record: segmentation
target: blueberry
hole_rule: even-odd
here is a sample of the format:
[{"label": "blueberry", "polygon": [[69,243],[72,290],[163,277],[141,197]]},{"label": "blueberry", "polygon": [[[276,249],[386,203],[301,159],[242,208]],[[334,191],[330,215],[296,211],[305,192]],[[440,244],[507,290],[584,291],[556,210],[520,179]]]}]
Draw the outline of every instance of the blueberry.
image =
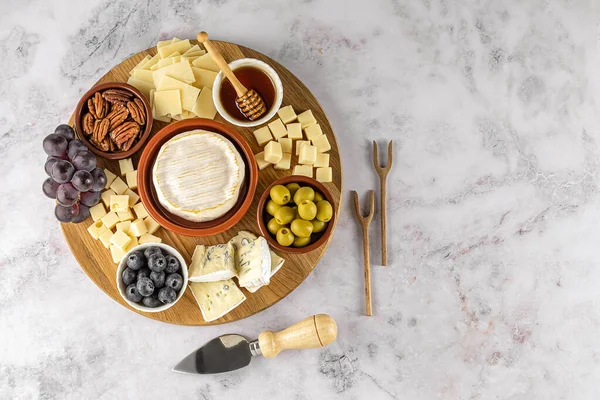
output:
[{"label": "blueberry", "polygon": [[143,277],[149,277],[151,272],[152,272],[149,268],[145,267],[138,271],[137,279],[139,280]]},{"label": "blueberry", "polygon": [[155,288],[160,288],[164,286],[166,275],[164,271],[159,272],[153,271],[152,270],[149,277],[153,282],[155,286]]},{"label": "blueberry", "polygon": [[153,281],[149,278],[144,277],[139,279],[138,280],[136,284],[137,289],[140,294],[145,297],[152,295],[154,291],[154,285]]},{"label": "blueberry", "polygon": [[155,246],[151,246],[153,247],[149,247],[144,250],[144,257],[145,255],[146,259],[149,259],[151,255],[155,254],[159,254],[162,255],[162,252],[160,248]]},{"label": "blueberry", "polygon": [[165,256],[167,263],[165,270],[168,273],[174,273],[178,271],[180,267],[180,263],[178,259],[174,256],[169,254],[169,255]]},{"label": "blueberry", "polygon": [[153,296],[144,297],[142,301],[144,305],[148,307],[153,308],[157,307],[163,304],[160,300],[159,300],[157,295],[151,295]]},{"label": "blueberry", "polygon": [[142,295],[139,293],[137,288],[135,284],[131,284],[125,289],[127,299],[131,301],[136,303],[142,300]]},{"label": "blueberry", "polygon": [[174,302],[177,296],[177,293],[170,287],[162,287],[158,293],[158,299],[164,304],[168,304]]},{"label": "blueberry", "polygon": [[122,280],[125,285],[130,285],[136,281],[137,276],[137,272],[133,270],[130,268],[125,268],[122,273]]},{"label": "blueberry", "polygon": [[181,275],[177,273],[172,273],[167,276],[165,282],[165,286],[170,287],[175,290],[177,290],[177,291],[181,289],[183,285],[183,279]]},{"label": "blueberry", "polygon": [[130,253],[129,255],[126,262],[128,267],[132,269],[133,270],[140,270],[141,268],[145,266],[145,260],[144,256],[141,252],[137,251]]},{"label": "blueberry", "polygon": [[152,254],[148,259],[148,267],[153,271],[160,272],[164,270],[166,268],[167,264],[165,257],[161,254]]}]

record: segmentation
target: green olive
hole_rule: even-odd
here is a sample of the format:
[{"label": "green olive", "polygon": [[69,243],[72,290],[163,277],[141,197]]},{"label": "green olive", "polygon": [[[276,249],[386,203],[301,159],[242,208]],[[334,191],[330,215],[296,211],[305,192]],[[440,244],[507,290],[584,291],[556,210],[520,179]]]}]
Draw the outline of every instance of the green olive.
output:
[{"label": "green olive", "polygon": [[317,220],[321,221],[326,222],[330,221],[333,215],[333,210],[331,205],[327,200],[323,200],[317,203],[317,214],[316,216]]},{"label": "green olive", "polygon": [[308,200],[313,201],[314,199],[314,190],[310,187],[306,186],[299,189],[298,189],[294,195],[294,201],[296,204],[300,204],[303,200]]},{"label": "green olive", "polygon": [[327,222],[320,221],[316,219],[314,219],[310,222],[313,226],[313,233],[317,233],[321,232],[325,230],[327,226]]},{"label": "green olive", "polygon": [[279,225],[286,225],[293,221],[296,215],[296,211],[294,210],[290,207],[286,206],[281,206],[275,213],[274,218]]},{"label": "green olive", "polygon": [[272,201],[274,200],[269,200],[266,205],[266,211],[269,215],[274,216],[276,212],[282,206]]},{"label": "green olive", "polygon": [[319,192],[315,192],[314,198],[314,202],[316,203],[320,201],[324,200],[324,199],[323,195]]},{"label": "green olive", "polygon": [[296,219],[292,221],[290,228],[294,235],[303,238],[309,238],[313,231],[313,226],[310,221],[308,221],[301,219]]},{"label": "green olive", "polygon": [[294,241],[295,237],[293,233],[291,232],[289,228],[284,227],[279,229],[276,235],[276,239],[279,244],[286,247],[291,245]]},{"label": "green olive", "polygon": [[273,201],[277,204],[280,205],[284,205],[288,203],[290,201],[291,197],[290,191],[284,186],[282,185],[275,185],[270,191],[270,196]]},{"label": "green olive", "polygon": [[317,209],[316,204],[309,200],[303,200],[298,206],[298,213],[302,219],[307,220],[311,220],[315,218],[317,213]]},{"label": "green olive", "polygon": [[274,217],[268,222],[267,227],[268,231],[272,234],[274,235],[284,226],[279,224],[278,224]]},{"label": "green olive", "polygon": [[288,190],[290,191],[291,197],[293,200],[294,195],[299,188],[300,190],[300,185],[297,183],[289,183],[285,185]]},{"label": "green olive", "polygon": [[311,239],[310,237],[304,238],[300,237],[296,237],[293,242],[293,246],[296,247],[304,247],[311,243]]}]

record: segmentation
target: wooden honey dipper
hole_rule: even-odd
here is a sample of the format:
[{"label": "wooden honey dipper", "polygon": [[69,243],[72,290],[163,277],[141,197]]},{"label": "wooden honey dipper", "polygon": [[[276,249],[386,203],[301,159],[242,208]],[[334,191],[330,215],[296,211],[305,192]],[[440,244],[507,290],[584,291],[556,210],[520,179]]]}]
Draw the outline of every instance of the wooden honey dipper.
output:
[{"label": "wooden honey dipper", "polygon": [[237,94],[236,102],[239,109],[249,120],[253,121],[263,116],[267,111],[264,101],[256,91],[247,88],[240,82],[224,59],[219,50],[215,48],[208,38],[208,34],[203,31],[197,34],[197,38],[198,42],[202,43],[217,65],[229,80],[234,88]]}]

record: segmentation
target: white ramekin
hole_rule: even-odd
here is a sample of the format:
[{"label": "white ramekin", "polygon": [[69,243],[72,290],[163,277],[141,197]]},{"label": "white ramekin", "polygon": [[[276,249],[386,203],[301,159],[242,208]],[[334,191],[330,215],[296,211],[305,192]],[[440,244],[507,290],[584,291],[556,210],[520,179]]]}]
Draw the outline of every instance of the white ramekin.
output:
[{"label": "white ramekin", "polygon": [[[124,300],[133,308],[140,311],[151,313],[163,311],[171,307],[179,301],[187,289],[188,281],[188,268],[186,262],[178,251],[172,247],[168,245],[160,243],[145,243],[132,248],[122,259],[117,269],[116,278],[119,293]],[[183,285],[176,299],[173,303],[163,305],[153,308],[147,307],[142,304],[135,303],[131,301],[126,297],[125,292],[127,286],[122,282],[122,273],[127,266],[126,261],[130,253],[137,251],[143,252],[147,247],[159,247],[164,251],[174,256],[179,260],[181,267],[181,274],[183,278]]]},{"label": "white ramekin", "polygon": [[260,119],[252,121],[241,121],[227,113],[222,104],[220,96],[220,90],[222,82],[225,78],[223,72],[219,71],[214,82],[212,91],[213,97],[213,101],[217,110],[222,117],[230,123],[237,126],[246,127],[254,127],[268,122],[277,112],[282,104],[283,96],[283,88],[281,80],[273,68],[267,64],[259,60],[251,58],[245,58],[236,60],[228,64],[235,73],[235,69],[244,66],[251,66],[265,72],[271,79],[275,86],[275,95],[274,102],[270,110]]}]

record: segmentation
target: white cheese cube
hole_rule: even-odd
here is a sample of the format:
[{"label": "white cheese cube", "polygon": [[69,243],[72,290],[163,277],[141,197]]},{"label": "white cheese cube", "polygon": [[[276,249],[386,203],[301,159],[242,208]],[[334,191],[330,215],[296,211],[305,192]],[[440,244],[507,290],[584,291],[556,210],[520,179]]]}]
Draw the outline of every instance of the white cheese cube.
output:
[{"label": "white cheese cube", "polygon": [[117,212],[117,216],[118,216],[120,221],[124,222],[127,221],[131,221],[135,219],[133,214],[129,208],[127,211],[121,212]]},{"label": "white cheese cube", "polygon": [[143,219],[137,219],[131,223],[129,230],[130,234],[139,237],[146,233],[148,233],[148,230]]},{"label": "white cheese cube", "polygon": [[287,130],[288,134],[288,138],[290,138],[294,140],[298,140],[303,138],[302,130],[301,125],[300,123],[292,123],[286,125]]},{"label": "white cheese cube", "polygon": [[107,169],[105,167],[104,171],[107,178],[107,183],[106,181],[105,189],[108,189],[113,182],[117,176]]},{"label": "white cheese cube", "polygon": [[246,298],[242,291],[237,287],[233,280],[213,282],[190,282],[189,287],[198,304],[204,319],[208,322],[218,319],[229,312],[234,309],[240,304],[246,300]]},{"label": "white cheese cube", "polygon": [[99,239],[107,250],[110,246],[110,238],[112,237],[113,233],[111,230],[107,229],[99,236]]},{"label": "white cheese cube", "polygon": [[116,230],[124,232],[124,233],[129,235],[129,229],[131,225],[131,221],[123,221],[116,224]]},{"label": "white cheese cube", "polygon": [[289,153],[283,153],[283,155],[281,159],[278,163],[274,165],[274,169],[283,170],[289,170],[291,166],[291,154]]},{"label": "white cheese cube", "polygon": [[268,124],[268,126],[274,137],[276,141],[277,140],[282,137],[287,136],[287,130],[281,119],[280,120],[279,118],[274,121]]},{"label": "white cheese cube", "polygon": [[129,208],[129,197],[126,195],[112,195],[110,198],[110,211],[119,212],[123,212],[128,210]]},{"label": "white cheese cube", "polygon": [[321,128],[319,124],[314,124],[307,127],[306,127],[304,131],[307,139],[312,141],[315,138],[319,136],[323,135],[322,129]]},{"label": "white cheese cube", "polygon": [[317,150],[318,149],[314,146],[310,145],[303,145],[300,150],[300,153],[298,157],[298,162],[301,164],[309,165],[313,165],[316,160]]},{"label": "white cheese cube", "polygon": [[270,131],[268,126],[264,126],[264,127],[258,129],[253,132],[259,146],[263,146],[264,145],[273,139],[273,138]]},{"label": "white cheese cube", "polygon": [[239,263],[237,267],[238,282],[241,287],[250,286],[265,285],[270,282],[271,262],[270,250],[266,239],[262,237],[258,238],[240,246],[237,250],[238,251]]},{"label": "white cheese cube", "polygon": [[193,282],[211,282],[229,279],[236,275],[236,270],[234,256],[235,251],[231,243],[221,244],[212,246],[196,245],[189,270],[189,280]]},{"label": "white cheese cube", "polygon": [[117,230],[110,239],[110,243],[125,251],[127,247],[130,243],[131,242],[131,238],[127,234],[122,231]]},{"label": "white cheese cube", "polygon": [[160,228],[160,226],[151,216],[147,216],[144,220],[148,233],[153,234]]},{"label": "white cheese cube", "polygon": [[323,168],[317,168],[316,171],[316,180],[323,183],[328,182],[332,182],[332,168],[330,167],[325,167]]},{"label": "white cheese cube", "polygon": [[310,141],[306,140],[299,140],[297,141],[296,142],[296,156],[299,156],[302,146],[306,145],[310,145]]},{"label": "white cheese cube", "polygon": [[326,135],[320,135],[312,140],[313,145],[317,148],[318,152],[323,153],[324,153],[330,150],[331,146],[328,140]]},{"label": "white cheese cube", "polygon": [[124,251],[128,252],[131,251],[133,248],[139,245],[138,238],[134,236],[131,235],[127,235],[130,237],[131,241]]},{"label": "white cheese cube", "polygon": [[99,203],[89,209],[90,213],[94,222],[99,220],[106,215],[106,211],[102,203]]},{"label": "white cheese cube", "polygon": [[270,163],[275,164],[279,162],[283,156],[282,149],[280,143],[275,141],[271,141],[265,146],[264,157],[265,161]]},{"label": "white cheese cube", "polygon": [[259,170],[262,170],[272,164],[267,162],[266,162],[264,158],[264,151],[255,155],[255,159],[256,159]]},{"label": "white cheese cube", "polygon": [[136,215],[139,220],[139,218],[143,219],[147,217],[148,215],[147,211],[144,206],[141,202],[133,206],[133,210],[134,210]]},{"label": "white cheese cube", "polygon": [[122,159],[117,162],[119,162],[120,174],[122,176],[124,176],[129,172],[134,170],[133,163],[131,158],[126,158],[128,159]]},{"label": "white cheese cube", "polygon": [[133,170],[135,171],[130,171],[126,173],[126,182],[130,189],[137,189],[137,170]]},{"label": "white cheese cube", "polygon": [[152,243],[161,243],[162,241],[162,239],[158,237],[148,233],[146,233],[139,238],[139,244]]},{"label": "white cheese cube", "polygon": [[110,212],[105,215],[105,216],[101,218],[101,220],[108,229],[112,229],[119,222],[120,222],[119,218],[115,212],[111,211]]},{"label": "white cheese cube", "polygon": [[131,189],[127,189],[123,194],[127,196],[128,196],[128,205],[129,207],[133,207],[139,200],[139,196],[133,191]]},{"label": "white cheese cube", "polygon": [[297,118],[299,123],[301,123],[302,128],[304,129],[309,126],[313,124],[314,124],[318,123],[313,115],[311,110],[308,110],[304,112],[300,114],[299,114]]},{"label": "white cheese cube", "polygon": [[110,188],[101,193],[101,197],[102,201],[107,208],[111,207],[110,206],[110,196],[115,195],[117,194]]},{"label": "white cheese cube", "polygon": [[320,168],[325,167],[329,167],[329,154],[325,153],[318,153],[316,159],[315,163],[312,166]]},{"label": "white cheese cube", "polygon": [[99,239],[100,236],[108,229],[104,224],[102,221],[96,221],[91,225],[87,228],[87,229],[91,236],[95,239]]},{"label": "white cheese cube", "polygon": [[292,175],[306,176],[307,177],[312,178],[313,176],[313,167],[310,165],[296,165],[293,170]]},{"label": "white cheese cube", "polygon": [[280,144],[282,148],[282,152],[285,153],[290,153],[291,155],[293,142],[291,138],[280,138],[278,141]]},{"label": "white cheese cube", "polygon": [[110,186],[111,189],[118,195],[122,195],[128,188],[128,187],[124,181],[119,177],[117,177]]},{"label": "white cheese cube", "polygon": [[277,113],[281,119],[283,123],[287,124],[291,122],[296,120],[297,116],[291,105],[289,105],[279,109]]},{"label": "white cheese cube", "polygon": [[114,245],[111,245],[110,248],[111,254],[113,261],[115,264],[119,264],[123,258],[126,254],[126,252],[118,247]]}]

